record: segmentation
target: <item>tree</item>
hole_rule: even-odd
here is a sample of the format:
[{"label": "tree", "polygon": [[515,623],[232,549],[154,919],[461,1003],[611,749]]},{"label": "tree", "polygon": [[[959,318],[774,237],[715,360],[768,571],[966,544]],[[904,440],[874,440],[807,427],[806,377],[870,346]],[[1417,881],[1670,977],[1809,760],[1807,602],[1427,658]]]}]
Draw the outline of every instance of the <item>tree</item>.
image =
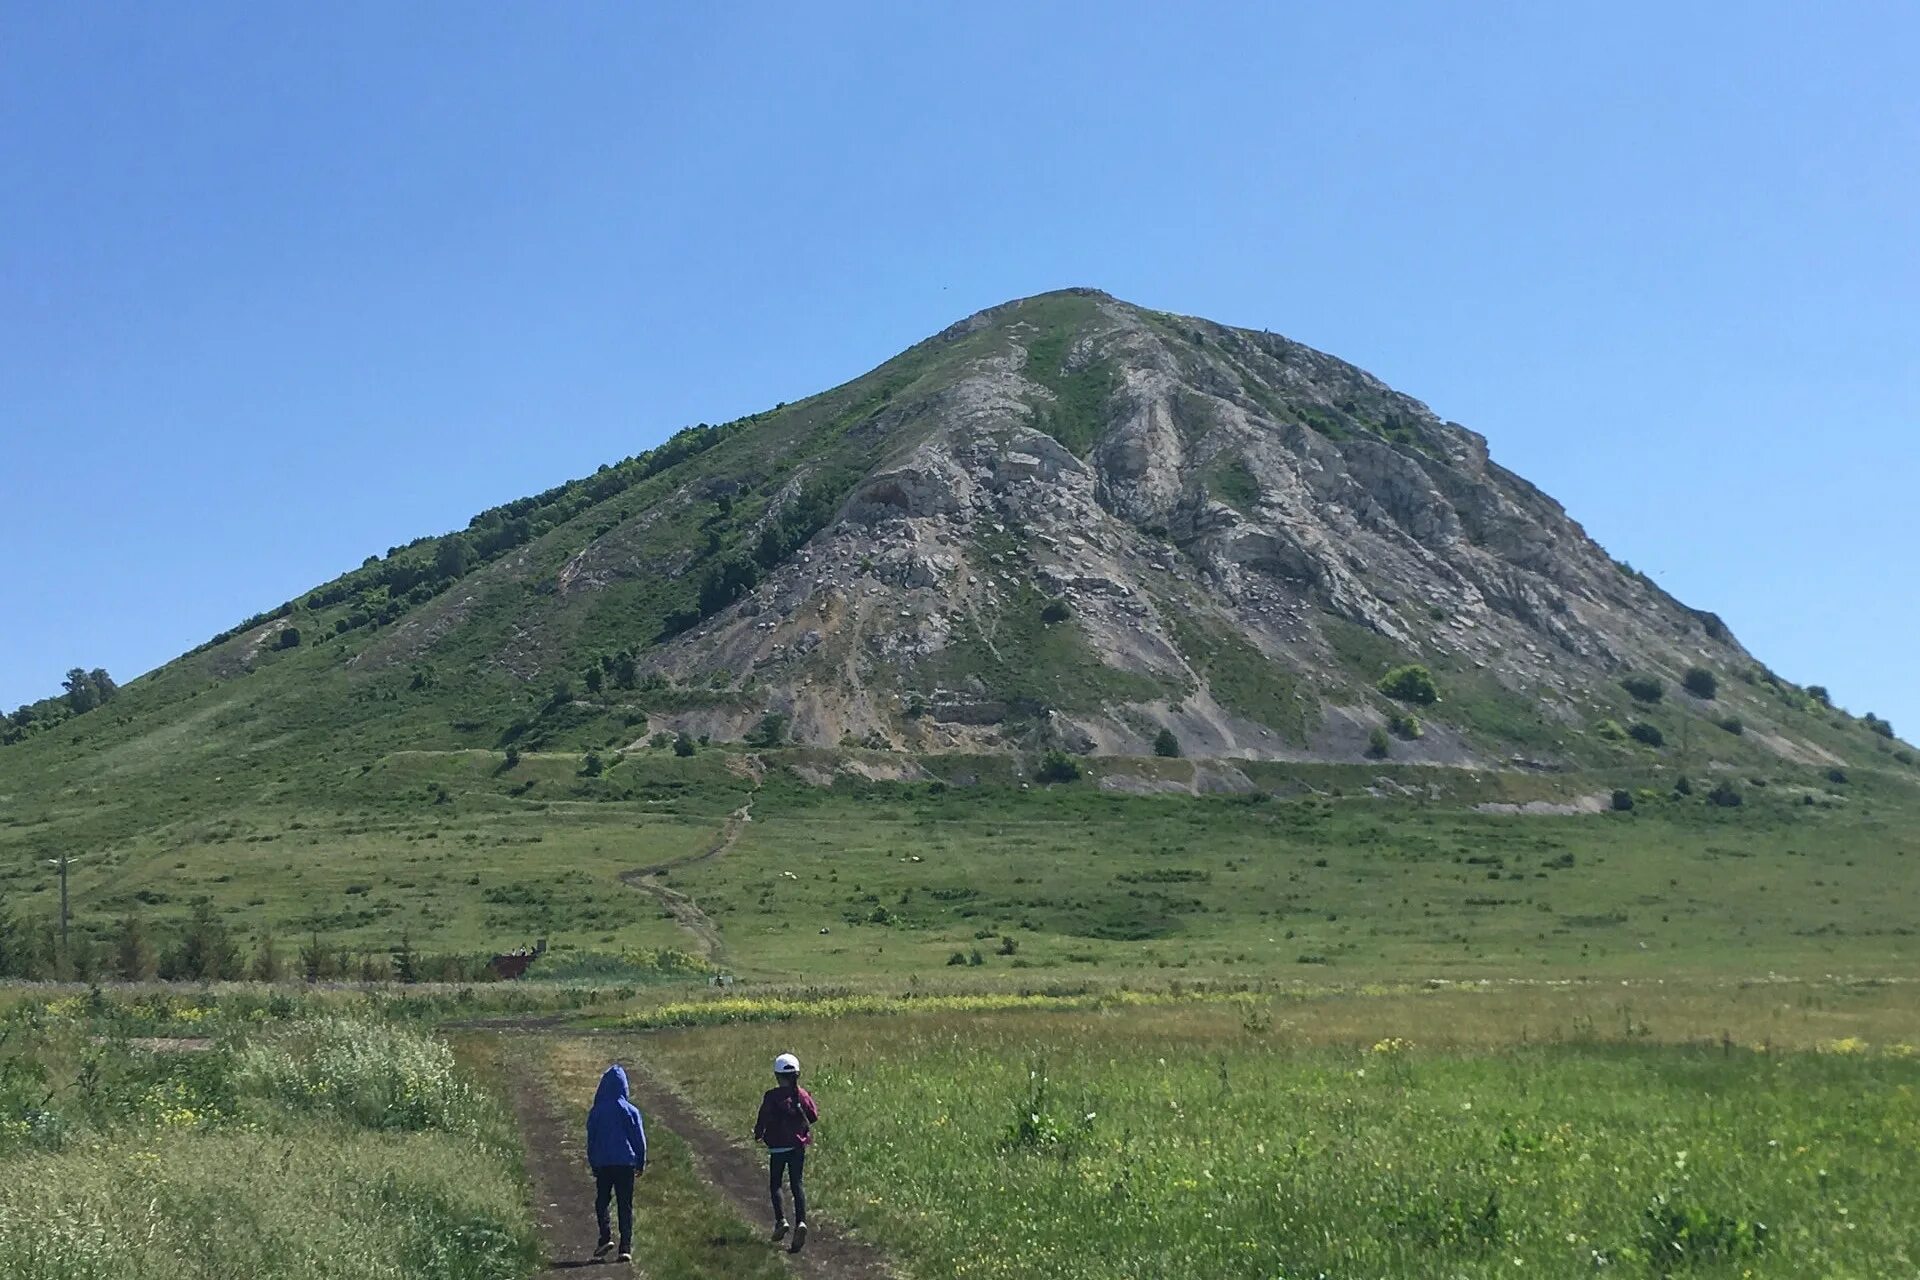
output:
[{"label": "tree", "polygon": [[466,573],[471,564],[471,547],[464,537],[455,535],[443,538],[436,550],[435,567],[437,575],[444,579],[455,579]]},{"label": "tree", "polygon": [[279,952],[276,939],[273,930],[269,927],[264,929],[258,941],[250,975],[257,981],[273,983],[281,981],[285,975],[285,963]]},{"label": "tree", "polygon": [[1863,718],[1863,722],[1869,730],[1883,737],[1891,739],[1895,736],[1893,729],[1889,721],[1878,717],[1872,712],[1867,712]]},{"label": "tree", "polygon": [[1630,791],[1622,789],[1615,789],[1611,795],[1611,807],[1616,811],[1631,811],[1634,806],[1634,800]]},{"label": "tree", "polygon": [[403,984],[413,984],[419,981],[419,968],[418,957],[411,945],[410,934],[404,931],[392,954],[392,972],[395,979]]},{"label": "tree", "polygon": [[579,772],[581,776],[590,777],[599,777],[604,771],[604,761],[597,751],[589,750],[585,755],[581,768]]},{"label": "tree", "polygon": [[97,698],[88,672],[78,667],[69,670],[63,683],[69,708],[76,714],[85,713],[97,705]]},{"label": "tree", "polygon": [[1743,803],[1743,798],[1740,793],[1730,782],[1721,781],[1707,793],[1708,803],[1722,807],[1737,807]]},{"label": "tree", "polygon": [[591,694],[597,695],[601,693],[604,685],[604,672],[597,666],[591,666],[583,674],[583,681],[587,690]]},{"label": "tree", "polygon": [[1049,600],[1042,610],[1040,615],[1043,622],[1053,624],[1066,621],[1071,615],[1070,607],[1066,601],[1058,598]]},{"label": "tree", "polygon": [[783,713],[769,712],[761,720],[745,737],[744,741],[750,746],[771,748],[781,745],[788,739],[789,717]]},{"label": "tree", "polygon": [[1651,747],[1658,748],[1664,745],[1664,735],[1658,727],[1649,723],[1636,721],[1628,727],[1628,733],[1633,739]]},{"label": "tree", "polygon": [[313,983],[328,975],[330,955],[316,931],[312,934],[309,942],[300,949],[299,962],[303,978],[309,983]]},{"label": "tree", "polygon": [[1167,758],[1179,758],[1182,753],[1180,743],[1171,729],[1162,727],[1155,739],[1153,749],[1156,756]]},{"label": "tree", "polygon": [[210,901],[203,899],[195,904],[177,950],[171,957],[166,976],[211,981],[241,976],[243,968],[239,950],[224,922],[218,918]]},{"label": "tree", "polygon": [[1060,750],[1054,749],[1045,753],[1035,775],[1036,779],[1044,784],[1076,782],[1083,774],[1077,762]]},{"label": "tree", "polygon": [[1407,664],[1389,671],[1379,682],[1378,687],[1382,693],[1399,701],[1421,705],[1430,705],[1440,700],[1437,685],[1430,671],[1422,664]]},{"label": "tree", "polygon": [[1420,719],[1412,713],[1396,713],[1389,717],[1388,729],[1393,735],[1406,740],[1417,740],[1423,736],[1424,730]]},{"label": "tree", "polygon": [[104,668],[94,668],[87,675],[94,692],[97,704],[104,704],[117,695],[118,687]]},{"label": "tree", "polygon": [[1806,687],[1806,693],[1817,702],[1826,707],[1832,707],[1830,692],[1825,686],[1811,685]]},{"label": "tree", "polygon": [[276,640],[275,649],[285,650],[297,647],[302,643],[302,635],[300,629],[295,626],[287,626],[280,631]]},{"label": "tree", "polygon": [[675,737],[673,743],[673,750],[676,757],[687,758],[695,754],[695,744],[693,740],[683,729]]},{"label": "tree", "polygon": [[1386,730],[1376,726],[1370,732],[1365,754],[1370,759],[1387,759],[1391,752],[1391,742]]},{"label": "tree", "polygon": [[1635,700],[1650,704],[1659,702],[1664,696],[1664,683],[1656,677],[1640,674],[1635,674],[1621,679],[1621,685]]},{"label": "tree", "polygon": [[123,980],[134,982],[150,980],[157,974],[157,956],[138,913],[129,912],[120,922],[114,945],[114,969]]},{"label": "tree", "polygon": [[1711,671],[1702,667],[1694,666],[1689,668],[1684,675],[1682,683],[1687,692],[1697,698],[1704,700],[1713,700],[1717,694],[1717,679]]}]

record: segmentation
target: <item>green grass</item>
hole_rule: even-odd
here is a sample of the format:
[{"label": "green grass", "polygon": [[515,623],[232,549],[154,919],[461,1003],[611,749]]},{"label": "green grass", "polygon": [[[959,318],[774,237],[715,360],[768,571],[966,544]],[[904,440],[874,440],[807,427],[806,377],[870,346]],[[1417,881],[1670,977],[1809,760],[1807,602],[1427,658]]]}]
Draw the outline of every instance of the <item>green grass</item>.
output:
[{"label": "green grass", "polygon": [[1039,327],[1038,335],[1026,339],[1027,361],[1022,372],[1054,393],[1052,402],[1035,408],[1035,425],[1078,456],[1086,456],[1108,426],[1107,407],[1120,381],[1111,366],[1102,360],[1092,360],[1070,370],[1065,365],[1072,344],[1095,313],[1094,301],[1083,296],[1063,295],[1034,300],[1022,308],[1022,319]]},{"label": "green grass", "polygon": [[750,1115],[768,1053],[797,1049],[823,1111],[809,1172],[822,1217],[858,1227],[916,1272],[963,1277],[1382,1275],[1414,1277],[1617,1274],[1779,1277],[1907,1274],[1920,1256],[1906,1207],[1920,1191],[1920,1168],[1909,1157],[1920,1132],[1920,1065],[1909,1046],[1833,1040],[1824,1052],[1658,1043],[1628,1032],[1613,1040],[1576,1019],[1552,1042],[1521,1043],[1517,1024],[1497,1047],[1428,1047],[1417,1028],[1395,1028],[1391,1001],[1377,1007],[1372,1032],[1341,1045],[1292,1028],[1313,1025],[1313,1006],[1281,1001],[1268,1006],[1132,1008],[1102,1013],[916,1014],[718,1028],[654,1037],[648,1053],[720,1120]]},{"label": "green grass", "polygon": [[1233,455],[1216,460],[1208,472],[1208,485],[1213,494],[1243,512],[1252,512],[1258,505],[1261,495],[1258,481],[1243,457]]},{"label": "green grass", "polygon": [[[1652,794],[1631,814],[1515,817],[1471,810],[1472,794],[1444,801],[1389,800],[1354,794],[1383,776],[1423,785],[1432,771],[1377,768],[1290,776],[1347,797],[1249,804],[1235,798],[1136,797],[1102,793],[1086,782],[1035,790],[842,784],[822,790],[775,773],[756,802],[755,817],[728,857],[675,871],[671,883],[697,900],[721,929],[731,966],[757,975],[939,972],[953,952],[981,948],[986,969],[1417,973],[1559,973],[1907,971],[1920,951],[1900,903],[1920,885],[1920,845],[1899,804],[1865,795],[1829,809],[1800,803],[1812,791],[1785,783],[1754,792],[1738,811]],[[1163,772],[1183,778],[1190,764],[1168,760]],[[1524,802],[1530,792],[1479,795]],[[1014,939],[1014,955],[997,955],[1003,937]]]},{"label": "green grass", "polygon": [[[194,899],[206,898],[247,950],[270,928],[287,960],[317,932],[328,947],[385,954],[406,935],[420,952],[486,954],[546,937],[554,969],[588,979],[647,981],[623,955],[695,951],[691,938],[655,899],[620,881],[621,872],[705,852],[731,812],[753,797],[753,818],[726,856],[678,868],[665,883],[692,898],[720,930],[727,966],[754,975],[928,973],[979,947],[987,970],[1409,973],[1904,972],[1920,951],[1901,906],[1920,886],[1913,790],[1897,778],[1857,768],[1839,785],[1815,769],[1755,768],[1731,775],[1747,800],[1738,810],[1712,809],[1703,798],[1713,775],[1696,768],[1693,797],[1671,797],[1679,753],[1601,746],[1627,757],[1619,767],[1583,775],[1476,774],[1396,766],[1240,765],[1277,798],[1126,795],[1102,790],[1104,780],[1188,785],[1190,760],[1095,762],[1083,782],[1023,789],[1006,758],[928,760],[941,782],[807,784],[785,765],[831,766],[832,755],[799,749],[760,752],[768,774],[758,794],[718,749],[684,760],[646,748],[585,780],[575,753],[528,753],[509,771],[499,753],[402,753],[345,776],[336,795],[156,824],[73,863],[75,938],[104,954],[124,913],[137,909],[164,948]],[[0,827],[0,886],[12,914],[44,933],[57,905],[57,880],[36,859],[40,830]],[[1639,797],[1632,814],[1524,815],[1476,812],[1477,803],[1607,797],[1621,787]]]},{"label": "green grass", "polygon": [[174,1026],[215,1039],[201,1051],[155,1052],[122,1038],[153,1011],[75,998],[17,1005],[0,1018],[0,1150],[9,1176],[0,1185],[0,1272],[20,1280],[266,1276],[311,1280],[389,1275],[456,1280],[519,1280],[537,1258],[509,1127],[497,1105],[458,1074],[444,1045],[407,1030],[368,1020],[256,1022],[208,1008]]},{"label": "green grass", "polygon": [[1071,618],[1050,624],[1041,617],[1047,602],[1039,592],[1025,585],[1010,594],[999,612],[984,623],[970,621],[949,646],[917,665],[910,680],[920,687],[963,688],[975,679],[1013,706],[1015,719],[1034,716],[1045,709],[1097,710],[1119,702],[1151,700],[1168,692],[1155,680],[1108,666],[1087,642],[1078,624]]},{"label": "green grass", "polygon": [[1295,673],[1265,656],[1234,631],[1174,607],[1161,612],[1186,659],[1204,676],[1215,699],[1227,709],[1273,729],[1287,741],[1304,744],[1311,730],[1313,714]]}]

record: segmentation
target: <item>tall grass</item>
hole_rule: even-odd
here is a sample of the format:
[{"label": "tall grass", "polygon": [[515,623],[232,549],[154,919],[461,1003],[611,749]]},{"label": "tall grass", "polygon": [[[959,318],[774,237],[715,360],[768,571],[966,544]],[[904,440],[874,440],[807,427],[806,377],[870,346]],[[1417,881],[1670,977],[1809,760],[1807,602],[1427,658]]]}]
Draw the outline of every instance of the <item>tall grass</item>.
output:
[{"label": "tall grass", "polygon": [[1738,1044],[1664,1045],[1641,1039],[1434,1050],[1390,1034],[1357,1046],[1304,1046],[1256,1015],[1237,1023],[1140,1006],[1114,1013],[947,1015],[702,1029],[650,1039],[647,1053],[723,1121],[749,1124],[771,1052],[799,1051],[824,1112],[811,1172],[822,1213],[880,1238],[916,1274],[1056,1280],[1127,1276],[1443,1278],[1589,1275],[1773,1277],[1914,1275],[1920,1250],[1910,1206],[1920,1200],[1920,1064],[1903,1049],[1836,1039],[1822,1052],[1771,1053]]},{"label": "tall grass", "polygon": [[[536,1256],[509,1121],[457,1071],[444,1043],[364,1016],[271,1021],[256,1004],[124,1008],[104,1000],[71,998],[10,1010],[0,1021],[0,1273],[12,1280],[144,1279],[429,1277],[450,1280],[503,1280],[524,1275]],[[173,1027],[191,1026],[199,1037],[146,1046],[125,1036],[128,1025],[146,1029],[163,1017]]]}]

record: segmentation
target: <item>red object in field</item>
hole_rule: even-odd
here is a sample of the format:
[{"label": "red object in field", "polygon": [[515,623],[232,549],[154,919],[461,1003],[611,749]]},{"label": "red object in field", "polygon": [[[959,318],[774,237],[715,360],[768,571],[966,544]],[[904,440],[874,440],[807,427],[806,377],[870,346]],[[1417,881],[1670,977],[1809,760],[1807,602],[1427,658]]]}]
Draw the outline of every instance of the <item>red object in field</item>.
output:
[{"label": "red object in field", "polygon": [[535,957],[529,954],[506,954],[494,956],[488,965],[500,980],[515,980],[523,977]]}]

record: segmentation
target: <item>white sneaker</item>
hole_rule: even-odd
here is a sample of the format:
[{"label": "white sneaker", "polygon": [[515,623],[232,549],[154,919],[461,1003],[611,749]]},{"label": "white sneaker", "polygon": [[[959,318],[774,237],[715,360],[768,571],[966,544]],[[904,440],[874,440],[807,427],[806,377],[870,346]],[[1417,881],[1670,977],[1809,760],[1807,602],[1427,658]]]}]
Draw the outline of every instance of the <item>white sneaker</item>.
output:
[{"label": "white sneaker", "polygon": [[609,1254],[613,1250],[614,1246],[613,1241],[609,1240],[600,1243],[593,1252],[592,1257],[597,1259],[602,1258]]}]

